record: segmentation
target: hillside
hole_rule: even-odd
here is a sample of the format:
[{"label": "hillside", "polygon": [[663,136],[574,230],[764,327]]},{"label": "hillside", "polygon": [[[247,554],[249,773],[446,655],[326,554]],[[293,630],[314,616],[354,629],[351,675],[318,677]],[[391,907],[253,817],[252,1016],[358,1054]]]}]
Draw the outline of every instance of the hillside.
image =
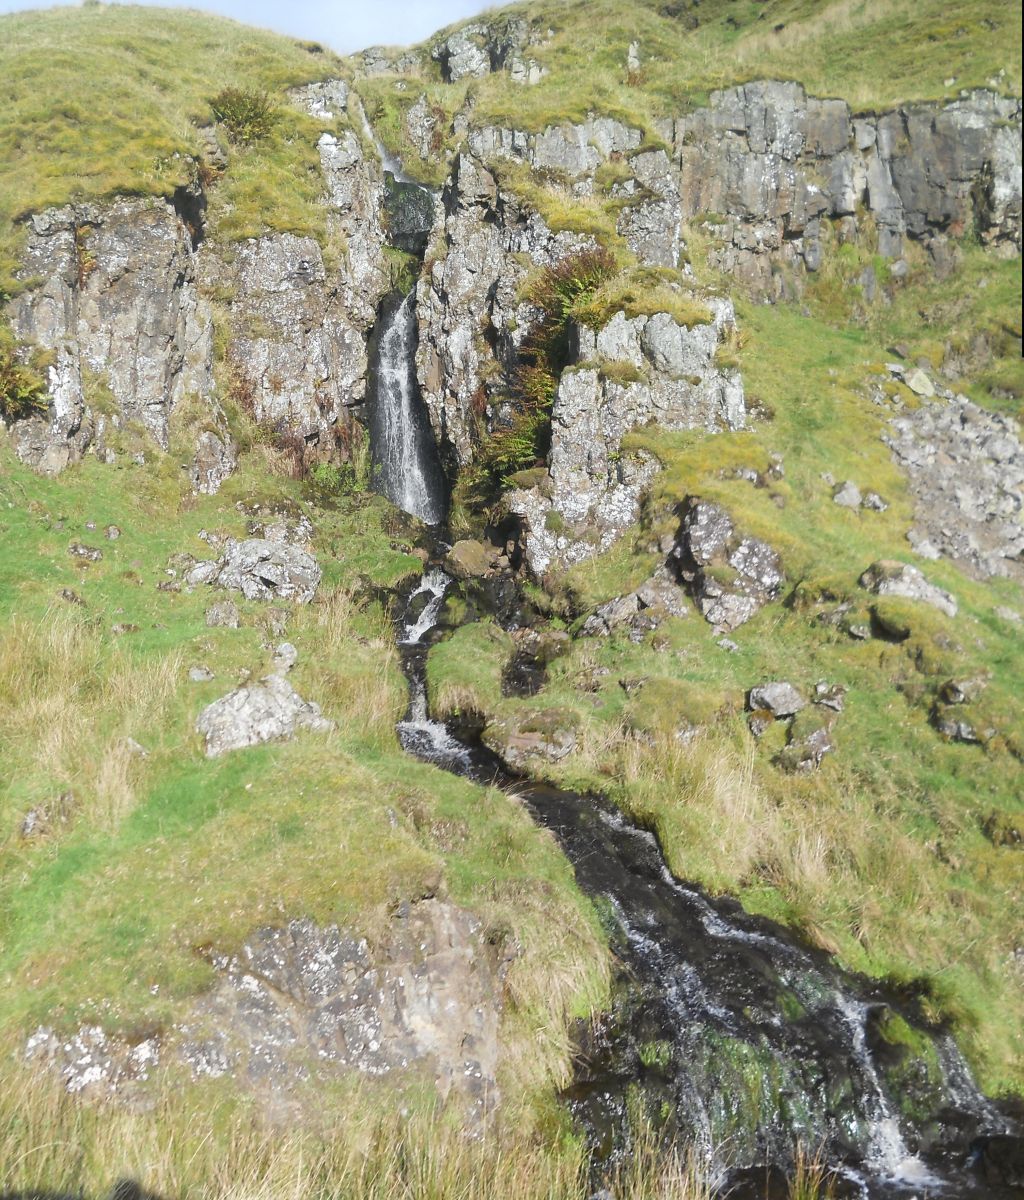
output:
[{"label": "hillside", "polygon": [[[957,5],[799,0],[550,0],[491,11],[410,49],[375,48],[349,57],[190,11],[97,5],[0,17],[0,1045],[0,1192],[102,1195],[121,1177],[162,1197],[396,1196],[709,1198],[727,1176],[754,1196],[770,1166],[791,1195],[830,1195],[840,1163],[886,1195],[903,1158],[957,1171],[973,1143],[989,1176],[955,1178],[978,1196],[1009,1188],[1024,1076],[1020,846],[1024,819],[1024,561],[1021,334],[1020,11],[985,0]],[[679,984],[707,966],[669,914],[640,934],[627,904],[637,864],[597,871],[587,821],[656,856],[740,942],[762,941],[763,957],[729,966],[756,999]],[[661,1016],[684,992],[711,1023]]]}]

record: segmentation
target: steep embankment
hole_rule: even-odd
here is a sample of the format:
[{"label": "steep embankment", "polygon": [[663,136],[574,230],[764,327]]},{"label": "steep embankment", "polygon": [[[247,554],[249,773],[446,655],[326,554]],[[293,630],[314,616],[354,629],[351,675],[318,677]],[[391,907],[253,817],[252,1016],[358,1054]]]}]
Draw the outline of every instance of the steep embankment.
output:
[{"label": "steep embankment", "polygon": [[[508,797],[407,761],[393,733],[405,701],[381,597],[411,585],[425,557],[425,532],[368,491],[372,345],[380,314],[415,285],[418,385],[454,489],[453,588],[427,666],[432,710],[483,736],[514,767],[606,794],[658,835],[674,872],[739,899],[906,994],[921,1023],[950,1024],[990,1092],[1020,1093],[1020,1045],[1021,593],[1020,127],[1019,14],[989,3],[824,5],[531,3],[456,28],[411,51],[369,51],[352,59],[193,14],[104,6],[0,18],[1,401],[0,618],[0,1015],[13,1085],[0,1098],[0,1187],[102,1188],[120,1168],[166,1194],[411,1189],[486,1195],[587,1195],[584,1156],[550,1097],[571,1074],[569,1020],[607,1005],[611,919],[580,896],[566,861]],[[439,190],[424,261],[409,253],[372,134]],[[484,1144],[431,1153],[438,1099],[493,1131]],[[388,1112],[397,1087],[412,1125],[402,1154],[394,1123],[348,1119],[354,1091]],[[925,1059],[896,1036],[886,1059],[897,1076]],[[497,628],[515,610],[530,615],[530,632]],[[79,63],[97,82],[82,100]]]}]

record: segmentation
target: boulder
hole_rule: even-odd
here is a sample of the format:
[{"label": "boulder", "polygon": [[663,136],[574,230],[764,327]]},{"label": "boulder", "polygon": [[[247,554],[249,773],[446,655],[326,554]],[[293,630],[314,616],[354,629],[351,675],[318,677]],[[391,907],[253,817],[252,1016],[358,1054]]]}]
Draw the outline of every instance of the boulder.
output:
[{"label": "boulder", "polygon": [[543,710],[524,714],[494,722],[484,729],[482,739],[485,745],[502,760],[510,770],[527,772],[539,761],[554,763],[568,757],[577,747],[574,714],[556,710]]},{"label": "boulder", "polygon": [[463,539],[454,544],[445,559],[445,570],[459,580],[467,580],[484,576],[493,568],[498,554],[494,548],[485,546],[482,542],[470,539]]},{"label": "boulder", "polygon": [[205,738],[206,755],[212,758],[233,751],[275,740],[292,738],[300,729],[327,733],[335,728],[334,723],[324,718],[318,705],[303,700],[283,675],[275,673],[267,676],[258,683],[241,687],[206,707],[196,721],[196,731]]},{"label": "boulder", "polygon": [[688,502],[672,556],[683,579],[690,584],[699,609],[708,621],[722,631],[731,632],[750,619],[766,604],[778,596],[785,578],[779,556],[768,544],[758,539],[743,536],[736,530],[728,513],[718,505],[696,498]]},{"label": "boulder", "polygon": [[193,586],[204,583],[239,591],[250,601],[292,600],[299,604],[312,601],[322,576],[320,567],[312,554],[294,545],[266,538],[252,538],[241,541],[227,539],[222,558],[215,562],[199,562],[186,573],[186,582]]},{"label": "boulder", "polygon": [[236,629],[240,627],[240,615],[238,607],[234,601],[227,599],[217,602],[208,608],[205,615],[205,619],[207,627],[224,627]]},{"label": "boulder", "polygon": [[856,484],[848,480],[837,488],[833,494],[833,499],[835,503],[843,507],[854,509],[860,508],[862,501],[862,495]]},{"label": "boulder", "polygon": [[860,578],[860,585],[878,596],[893,596],[923,602],[937,608],[951,618],[957,615],[958,607],[955,598],[949,593],[929,583],[917,568],[897,561],[881,560],[871,565]]},{"label": "boulder", "polygon": [[748,709],[753,712],[762,711],[770,712],[776,719],[793,716],[807,706],[807,700],[791,683],[782,681],[765,683],[750,689],[747,698]]}]

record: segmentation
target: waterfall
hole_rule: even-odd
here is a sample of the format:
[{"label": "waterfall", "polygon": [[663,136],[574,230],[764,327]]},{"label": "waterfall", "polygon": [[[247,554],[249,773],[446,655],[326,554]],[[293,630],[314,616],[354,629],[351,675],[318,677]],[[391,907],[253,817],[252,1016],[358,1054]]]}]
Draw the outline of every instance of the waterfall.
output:
[{"label": "waterfall", "polygon": [[444,479],[426,412],[419,391],[415,370],[417,327],[414,289],[396,305],[394,297],[384,305],[372,365],[370,419],[373,486],[400,508],[430,525],[440,524],[445,515],[445,494]]}]

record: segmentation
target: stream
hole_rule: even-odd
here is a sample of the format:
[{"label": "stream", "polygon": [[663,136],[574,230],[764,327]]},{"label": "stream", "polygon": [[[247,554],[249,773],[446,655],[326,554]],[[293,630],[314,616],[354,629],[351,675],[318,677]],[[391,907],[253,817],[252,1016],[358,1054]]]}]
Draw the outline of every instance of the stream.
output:
[{"label": "stream", "polygon": [[[1009,1124],[978,1091],[951,1037],[924,1033],[898,1015],[898,1002],[878,985],[843,972],[823,953],[800,945],[781,927],[746,914],[739,904],[673,879],[653,835],[631,824],[604,800],[511,776],[481,744],[462,741],[428,714],[426,658],[452,580],[436,566],[426,571],[400,617],[400,649],[410,691],[409,711],[397,728],[403,747],[416,757],[477,781],[511,790],[538,823],[552,831],[574,868],[578,884],[605,916],[621,971],[614,1010],[582,1039],[575,1081],[562,1098],[586,1133],[598,1163],[610,1164],[628,1150],[629,1113],[641,1094],[648,1112],[660,1113],[662,1132],[699,1147],[726,1195],[764,1199],[767,1168],[791,1164],[796,1143],[826,1160],[834,1172],[834,1195],[870,1198],[1007,1198],[1020,1194],[982,1180],[970,1169],[989,1139],[1008,1131]],[[895,1022],[928,1049],[908,1066],[892,1032]]]}]

